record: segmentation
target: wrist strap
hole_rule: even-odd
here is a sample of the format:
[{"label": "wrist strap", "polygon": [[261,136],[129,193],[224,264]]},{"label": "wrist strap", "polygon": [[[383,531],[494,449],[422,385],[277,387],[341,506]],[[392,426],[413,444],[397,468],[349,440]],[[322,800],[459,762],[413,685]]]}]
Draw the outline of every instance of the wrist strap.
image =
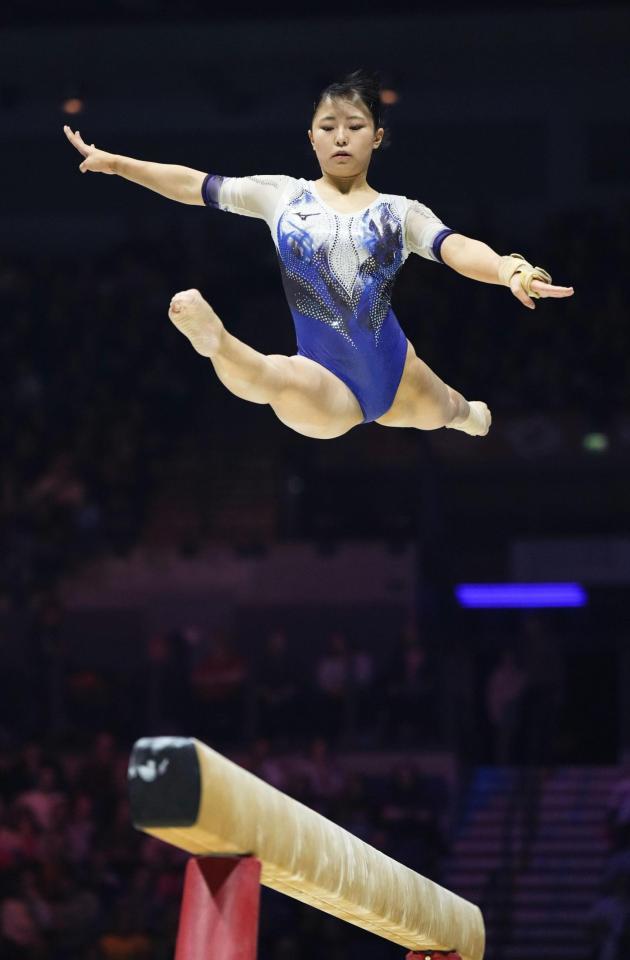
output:
[{"label": "wrist strap", "polygon": [[540,299],[540,295],[531,289],[531,283],[535,278],[550,284],[552,279],[550,274],[540,266],[532,266],[520,253],[513,253],[500,258],[498,276],[501,283],[508,286],[515,273],[520,273],[520,279],[523,290],[533,299]]}]

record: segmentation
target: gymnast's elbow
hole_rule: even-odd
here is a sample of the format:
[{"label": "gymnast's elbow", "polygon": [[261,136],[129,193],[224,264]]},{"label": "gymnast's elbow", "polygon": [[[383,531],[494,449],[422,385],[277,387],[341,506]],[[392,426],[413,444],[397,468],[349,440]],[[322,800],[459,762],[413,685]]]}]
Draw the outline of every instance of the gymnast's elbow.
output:
[{"label": "gymnast's elbow", "polygon": [[450,267],[458,272],[467,263],[467,250],[469,243],[469,238],[459,233],[451,233],[445,237],[440,248],[440,255],[443,262]]},{"label": "gymnast's elbow", "polygon": [[206,173],[190,168],[186,169],[187,178],[184,186],[182,198],[180,198],[182,202],[192,205],[205,205],[206,201],[203,195],[203,185],[206,178]]}]

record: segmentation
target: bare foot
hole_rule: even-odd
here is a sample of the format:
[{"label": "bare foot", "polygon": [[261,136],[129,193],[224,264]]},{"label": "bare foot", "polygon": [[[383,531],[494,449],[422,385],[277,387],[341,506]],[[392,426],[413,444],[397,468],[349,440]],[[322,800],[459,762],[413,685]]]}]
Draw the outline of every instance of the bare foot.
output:
[{"label": "bare foot", "polygon": [[219,350],[221,338],[224,328],[222,323],[212,308],[196,288],[176,293],[172,298],[168,314],[171,321],[190,341],[197,352],[203,356],[210,358],[214,356]]},{"label": "bare foot", "polygon": [[486,403],[482,401],[469,401],[469,415],[463,420],[447,424],[447,428],[459,430],[473,436],[485,436],[489,431],[492,420],[490,411]]}]

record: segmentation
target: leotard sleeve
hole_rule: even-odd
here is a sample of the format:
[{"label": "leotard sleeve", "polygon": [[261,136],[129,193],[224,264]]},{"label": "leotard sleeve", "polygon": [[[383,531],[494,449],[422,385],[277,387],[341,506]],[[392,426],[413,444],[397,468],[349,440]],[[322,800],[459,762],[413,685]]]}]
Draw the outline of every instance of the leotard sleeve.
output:
[{"label": "leotard sleeve", "polygon": [[443,263],[440,251],[441,245],[446,236],[455,232],[444,224],[428,207],[414,200],[408,200],[405,222],[405,242],[408,250],[427,259]]},{"label": "leotard sleeve", "polygon": [[284,175],[258,175],[243,177],[226,177],[208,173],[203,182],[201,192],[204,203],[208,206],[225,211],[261,219],[270,222],[280,197],[286,188],[294,179]]}]

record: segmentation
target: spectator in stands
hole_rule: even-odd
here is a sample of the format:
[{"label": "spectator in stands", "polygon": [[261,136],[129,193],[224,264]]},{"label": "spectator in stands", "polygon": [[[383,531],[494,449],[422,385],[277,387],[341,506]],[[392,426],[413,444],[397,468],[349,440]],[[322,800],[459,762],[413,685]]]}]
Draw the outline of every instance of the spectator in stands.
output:
[{"label": "spectator in stands", "polygon": [[107,731],[102,731],[96,736],[93,747],[87,757],[81,772],[80,787],[91,796],[94,804],[94,816],[96,821],[101,829],[110,825],[114,818],[117,802],[118,793],[116,784],[117,756],[115,737]]},{"label": "spectator in stands", "polygon": [[249,758],[243,765],[258,777],[280,790],[286,790],[287,778],[281,762],[271,751],[271,742],[265,738],[258,738],[254,741]]},{"label": "spectator in stands", "polygon": [[18,753],[11,771],[11,778],[12,796],[35,786],[39,779],[41,769],[44,763],[44,752],[41,744],[30,739]]},{"label": "spectator in stands", "polygon": [[345,774],[343,788],[335,803],[334,820],[350,832],[367,842],[371,842],[376,825],[377,815],[377,802],[370,792],[364,778],[356,773]]},{"label": "spectator in stands", "polygon": [[95,940],[98,930],[98,922],[100,918],[100,903],[95,893],[79,880],[74,870],[59,864],[56,869],[47,868],[46,892],[50,910],[50,936],[53,955],[65,958],[77,958],[82,957]]},{"label": "spectator in stands", "polygon": [[486,707],[493,734],[493,756],[496,763],[502,765],[514,762],[517,738],[521,729],[523,703],[529,680],[527,673],[520,664],[515,651],[510,647],[505,647],[501,653],[489,675],[486,686]]},{"label": "spectator in stands", "polygon": [[146,718],[150,730],[158,730],[167,727],[172,731],[179,731],[187,733],[190,722],[189,710],[190,696],[190,647],[184,630],[155,631],[149,638],[147,644],[147,656],[149,667],[146,683],[146,695],[147,699]]},{"label": "spectator in stands", "polygon": [[375,677],[375,666],[372,652],[359,640],[349,644],[346,636],[341,630],[335,630],[329,635],[326,652],[318,658],[315,666],[316,692],[314,715],[315,728],[322,732],[327,739],[337,741],[344,740],[359,743],[370,742],[379,716],[372,695]]},{"label": "spectator in stands", "polygon": [[293,739],[300,729],[300,711],[296,709],[298,701],[298,687],[296,666],[289,654],[286,633],[281,629],[277,629],[268,636],[264,649],[264,653],[256,670],[256,688],[258,707],[258,723],[260,732],[274,743],[284,743]]},{"label": "spectator in stands", "polygon": [[522,620],[521,630],[523,658],[527,681],[522,694],[520,734],[516,759],[522,763],[532,765],[548,765],[555,760],[555,746],[561,710],[565,697],[565,668],[557,639],[549,623],[540,616],[531,614]]},{"label": "spectator in stands", "polygon": [[349,715],[348,719],[349,731],[349,736],[352,743],[365,746],[374,742],[379,715],[379,710],[375,708],[378,700],[375,695],[376,667],[374,656],[367,646],[356,638],[351,645],[349,661],[350,682],[349,687]]},{"label": "spectator in stands", "polygon": [[29,811],[33,816],[38,826],[45,831],[51,828],[55,817],[55,812],[63,797],[58,786],[58,779],[54,769],[49,766],[43,766],[41,770],[36,784],[33,788],[20,794],[17,801],[19,806]]},{"label": "spectator in stands", "polygon": [[245,714],[245,696],[249,677],[247,661],[232,645],[225,631],[216,631],[211,638],[210,651],[192,668],[191,681],[196,734],[222,743],[232,743],[239,738],[243,729]]},{"label": "spectator in stands", "polygon": [[4,860],[8,866],[17,865],[22,863],[41,860],[43,852],[42,832],[32,812],[14,802],[6,811],[0,831],[0,861]]},{"label": "spectator in stands", "polygon": [[47,935],[52,919],[51,907],[42,894],[36,872],[30,868],[23,868],[10,886],[11,891],[0,901],[0,943],[3,960],[38,960],[47,956]]},{"label": "spectator in stands", "polygon": [[435,708],[432,698],[434,680],[426,648],[419,639],[416,625],[409,621],[403,628],[390,656],[387,666],[387,715],[386,720],[387,742],[418,746],[425,744],[435,733],[436,728],[433,716]]},{"label": "spectator in stands", "polygon": [[307,781],[309,794],[317,808],[321,809],[340,796],[344,786],[345,778],[336,759],[332,756],[327,742],[324,738],[318,737],[312,741],[308,754],[300,766],[301,772]]},{"label": "spectator in stands", "polygon": [[335,630],[329,636],[325,652],[318,658],[315,667],[315,682],[316,698],[315,721],[319,732],[326,738],[338,740],[347,736],[349,720],[349,695],[351,671],[351,663],[346,636],[341,630]]},{"label": "spectator in stands", "polygon": [[76,864],[86,862],[94,843],[96,827],[93,812],[93,802],[88,793],[79,793],[73,798],[67,823],[65,829],[64,843],[69,861]]}]

